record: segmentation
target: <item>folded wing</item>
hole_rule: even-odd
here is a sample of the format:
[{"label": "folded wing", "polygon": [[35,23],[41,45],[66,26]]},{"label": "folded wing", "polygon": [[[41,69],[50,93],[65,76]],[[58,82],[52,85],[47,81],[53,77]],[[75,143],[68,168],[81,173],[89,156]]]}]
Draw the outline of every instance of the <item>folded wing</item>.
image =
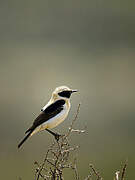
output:
[{"label": "folded wing", "polygon": [[62,106],[65,104],[65,100],[58,100],[56,101],[50,105],[43,111],[39,114],[39,115],[35,120],[33,123],[33,124],[25,133],[29,132],[29,131],[33,130],[37,127],[45,122],[46,122],[50,119],[54,117],[62,111],[64,107]]}]

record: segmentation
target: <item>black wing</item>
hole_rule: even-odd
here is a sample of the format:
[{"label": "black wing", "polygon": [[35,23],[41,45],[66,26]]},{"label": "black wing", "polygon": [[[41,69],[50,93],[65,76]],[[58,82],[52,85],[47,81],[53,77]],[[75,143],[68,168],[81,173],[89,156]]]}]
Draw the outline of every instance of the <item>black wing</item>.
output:
[{"label": "black wing", "polygon": [[65,104],[65,100],[58,100],[56,101],[45,109],[45,110],[40,113],[38,117],[37,117],[33,123],[33,125],[24,133],[30,132],[28,131],[32,131],[37,127],[43,123],[47,121],[52,118],[58,114],[62,111],[64,107],[62,106]]},{"label": "black wing", "polygon": [[20,143],[19,142],[18,148],[20,148],[25,141],[29,138],[31,134],[34,130],[37,127],[43,123],[47,121],[51,118],[52,118],[58,114],[62,111],[64,107],[62,106],[66,103],[65,102],[64,100],[58,100],[46,108],[43,112],[40,113],[38,117],[37,117],[33,123],[33,125],[24,133],[28,133]]}]

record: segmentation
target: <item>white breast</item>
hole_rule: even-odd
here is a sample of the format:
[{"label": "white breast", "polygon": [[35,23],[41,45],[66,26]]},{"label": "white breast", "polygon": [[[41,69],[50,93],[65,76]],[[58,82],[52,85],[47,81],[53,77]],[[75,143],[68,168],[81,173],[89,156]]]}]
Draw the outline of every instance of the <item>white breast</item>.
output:
[{"label": "white breast", "polygon": [[69,112],[70,107],[67,103],[64,105],[64,109],[57,115],[49,120],[45,123],[43,124],[47,126],[47,128],[51,128],[50,129],[55,127],[61,123],[65,120]]}]

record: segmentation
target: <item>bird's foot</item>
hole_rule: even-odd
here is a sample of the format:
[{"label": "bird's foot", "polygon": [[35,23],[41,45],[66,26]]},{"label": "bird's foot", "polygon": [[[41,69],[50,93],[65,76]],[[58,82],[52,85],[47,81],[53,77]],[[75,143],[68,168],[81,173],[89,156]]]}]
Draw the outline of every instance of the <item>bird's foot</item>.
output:
[{"label": "bird's foot", "polygon": [[62,138],[62,135],[56,133],[55,136],[56,141],[58,142],[61,136]]}]

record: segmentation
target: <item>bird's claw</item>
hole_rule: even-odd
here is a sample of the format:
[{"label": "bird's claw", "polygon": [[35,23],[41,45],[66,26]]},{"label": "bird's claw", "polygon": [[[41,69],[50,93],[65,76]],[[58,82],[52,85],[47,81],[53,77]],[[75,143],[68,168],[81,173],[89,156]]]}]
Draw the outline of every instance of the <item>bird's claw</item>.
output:
[{"label": "bird's claw", "polygon": [[62,135],[58,134],[55,134],[55,138],[57,142],[58,142],[60,138]]}]

